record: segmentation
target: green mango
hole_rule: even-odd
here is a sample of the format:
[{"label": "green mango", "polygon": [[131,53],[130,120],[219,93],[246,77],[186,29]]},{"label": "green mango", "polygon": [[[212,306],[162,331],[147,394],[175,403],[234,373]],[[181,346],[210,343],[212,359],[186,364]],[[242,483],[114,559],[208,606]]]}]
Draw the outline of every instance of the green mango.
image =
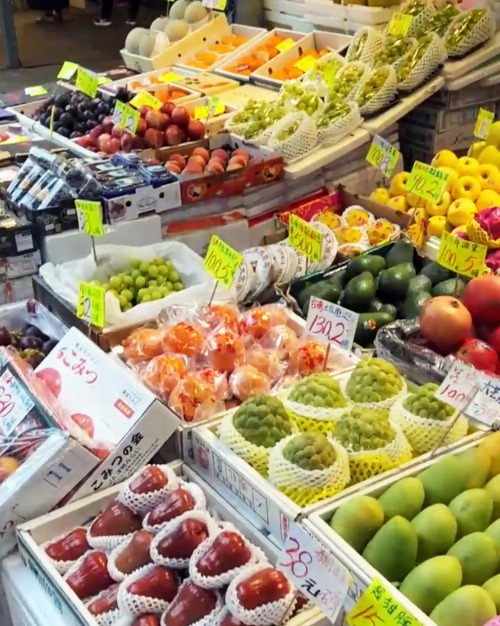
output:
[{"label": "green mango", "polygon": [[497,572],[498,567],[500,563],[500,553],[497,545],[487,534],[480,532],[475,532],[462,538],[458,541],[449,549],[447,554],[455,557],[460,561],[463,577],[463,584],[482,585]]},{"label": "green mango", "polygon": [[475,585],[466,585],[454,591],[441,601],[430,614],[430,619],[438,626],[484,626],[488,621],[496,616],[495,604],[486,591],[480,587]]},{"label": "green mango", "polygon": [[421,511],[412,521],[412,525],[416,532],[418,537],[418,549],[417,558],[418,562],[446,553],[454,543],[457,536],[457,522],[449,508],[443,504],[434,504]]},{"label": "green mango", "polygon": [[496,610],[498,615],[500,615],[500,573],[485,582],[482,587],[488,594],[495,604]]},{"label": "green mango", "polygon": [[424,489],[421,481],[413,477],[406,477],[398,481],[387,489],[379,498],[379,502],[383,508],[386,521],[391,518],[399,515],[410,521],[420,512],[424,501],[425,495]]},{"label": "green mango", "polygon": [[449,504],[453,499],[464,490],[467,477],[463,467],[459,460],[456,456],[443,457],[443,458],[420,473],[418,476],[424,486],[425,494],[424,506],[428,506],[437,503]]},{"label": "green mango", "polygon": [[463,537],[472,533],[484,531],[490,523],[493,509],[493,500],[490,494],[484,489],[475,488],[467,490],[455,497],[449,504],[449,509],[456,519],[458,526],[458,537]]},{"label": "green mango", "polygon": [[330,527],[352,547],[360,554],[375,534],[382,526],[384,522],[384,512],[381,506],[377,500],[369,496],[362,496],[351,499],[338,507],[330,521]]}]

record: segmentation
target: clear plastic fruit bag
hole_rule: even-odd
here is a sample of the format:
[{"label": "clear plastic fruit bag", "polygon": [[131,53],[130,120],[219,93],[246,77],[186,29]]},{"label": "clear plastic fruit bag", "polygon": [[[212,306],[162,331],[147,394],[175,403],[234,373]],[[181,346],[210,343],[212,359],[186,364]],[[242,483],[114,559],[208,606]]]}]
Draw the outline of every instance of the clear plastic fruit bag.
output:
[{"label": "clear plastic fruit bag", "polygon": [[384,36],[382,32],[372,27],[366,27],[357,31],[353,38],[353,39],[349,46],[345,57],[348,62],[359,61],[369,63],[371,63],[378,53],[383,48],[384,42]]},{"label": "clear plastic fruit bag", "polygon": [[444,41],[449,57],[462,57],[491,38],[495,32],[495,17],[489,7],[484,7],[471,10],[460,14],[452,21],[448,28],[444,37]]},{"label": "clear plastic fruit bag", "polygon": [[362,122],[362,118],[360,114],[359,108],[355,102],[347,102],[331,100],[326,106],[317,124],[318,136],[318,142],[323,145],[330,145],[346,136],[358,127]]},{"label": "clear plastic fruit bag", "polygon": [[323,103],[320,85],[316,83],[303,84],[302,81],[297,80],[286,82],[281,89],[278,101],[283,105],[287,113],[300,112],[304,112],[310,117],[315,120],[321,113],[323,109]]},{"label": "clear plastic fruit bag", "polygon": [[443,64],[447,57],[447,53],[442,39],[435,33],[429,33],[420,39],[415,50],[401,59],[396,65],[396,70],[398,81],[398,90],[403,91],[411,91],[419,86],[423,83]]},{"label": "clear plastic fruit bag", "polygon": [[318,134],[315,123],[309,115],[304,112],[298,112],[289,114],[279,122],[275,126],[268,144],[271,149],[282,154],[285,162],[289,164],[294,162],[303,158],[312,152],[318,143]]},{"label": "clear plastic fruit bag", "polygon": [[334,82],[336,75],[340,69],[346,64],[346,59],[336,52],[332,52],[323,57],[317,62],[316,67],[307,72],[302,79],[302,85],[315,85],[318,89],[322,97],[326,97],[329,92],[329,86]]},{"label": "clear plastic fruit bag", "polygon": [[355,96],[360,114],[364,116],[373,115],[381,111],[390,105],[396,97],[398,84],[396,71],[391,65],[384,65],[373,70],[365,76],[359,85]]}]

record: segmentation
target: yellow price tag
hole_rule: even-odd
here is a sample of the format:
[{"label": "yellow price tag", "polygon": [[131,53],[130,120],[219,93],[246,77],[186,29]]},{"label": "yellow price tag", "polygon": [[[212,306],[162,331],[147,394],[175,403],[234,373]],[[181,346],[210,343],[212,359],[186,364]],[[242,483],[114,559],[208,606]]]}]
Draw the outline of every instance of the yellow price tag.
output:
[{"label": "yellow price tag", "polygon": [[345,618],[349,626],[370,626],[374,624],[386,626],[421,626],[420,622],[395,599],[378,578],[374,578],[372,582],[350,611],[346,614]]},{"label": "yellow price tag", "polygon": [[104,235],[101,211],[101,205],[99,201],[75,200],[75,206],[77,210],[77,214],[79,226],[79,230],[92,237],[97,236],[99,237]]},{"label": "yellow price tag", "polygon": [[97,93],[98,84],[98,80],[97,76],[78,66],[77,72],[76,83],[76,89],[83,93],[91,98],[95,97]]},{"label": "yellow price tag", "polygon": [[31,86],[33,87],[29,87],[25,88],[25,94],[32,97],[40,96],[48,94],[48,91],[42,86]]},{"label": "yellow price tag", "polygon": [[328,89],[332,89],[335,83],[336,76],[342,65],[340,61],[331,61],[326,63],[320,73],[322,78],[327,85]]},{"label": "yellow price tag", "polygon": [[159,110],[162,106],[162,102],[154,97],[147,91],[142,91],[135,96],[130,100],[129,104],[137,109],[143,106],[148,106],[155,110]]},{"label": "yellow price tag", "polygon": [[426,233],[428,221],[426,217],[426,213],[424,208],[420,207],[414,210],[413,221],[406,230],[406,234],[416,248],[421,249],[423,248],[426,240]]},{"label": "yellow price tag", "polygon": [[276,49],[280,52],[284,52],[294,46],[296,42],[292,39],[288,38],[276,45]]},{"label": "yellow price tag", "polygon": [[243,261],[243,256],[215,235],[213,235],[206,255],[204,261],[204,268],[209,273],[218,281],[222,283],[225,287],[229,289],[233,283],[236,275]]},{"label": "yellow price tag", "polygon": [[79,296],[77,310],[76,314],[78,318],[83,320],[92,325],[101,328],[105,327],[105,291],[103,287],[95,285],[89,283],[81,282],[79,288]]},{"label": "yellow price tag", "polygon": [[400,154],[399,151],[388,142],[378,135],[375,135],[366,157],[366,161],[371,165],[379,169],[384,176],[390,177],[394,170],[398,162]]},{"label": "yellow price tag", "polygon": [[218,0],[216,9],[220,11],[225,11],[227,4],[227,0]]},{"label": "yellow price tag", "polygon": [[207,119],[209,115],[209,107],[207,106],[199,106],[194,108],[194,115],[195,119],[201,120],[202,119]]},{"label": "yellow price tag", "polygon": [[487,246],[464,240],[454,236],[447,232],[443,232],[436,261],[445,268],[457,273],[470,277],[476,277],[484,274]]},{"label": "yellow price tag", "polygon": [[113,82],[109,77],[103,76],[98,76],[97,78],[98,84],[99,86]]},{"label": "yellow price tag", "polygon": [[5,145],[10,145],[24,142],[28,141],[28,138],[24,136],[20,135],[14,135],[16,136],[12,136],[5,140],[1,142],[0,141],[0,145],[4,146]]},{"label": "yellow price tag", "polygon": [[450,175],[436,168],[416,160],[406,183],[405,188],[407,192],[412,193],[424,199],[435,203],[439,202],[446,188],[448,180]]},{"label": "yellow price tag", "polygon": [[488,136],[495,117],[494,112],[486,110],[487,109],[480,108],[476,121],[474,129],[474,136],[482,140],[486,139]]},{"label": "yellow price tag", "polygon": [[388,33],[393,36],[405,37],[408,33],[411,27],[414,18],[410,15],[399,12],[394,12],[388,26]]},{"label": "yellow price tag", "polygon": [[317,263],[321,261],[323,237],[323,233],[295,214],[291,214],[289,221],[289,244],[299,252],[304,255],[313,262]]},{"label": "yellow price tag", "polygon": [[113,122],[118,125],[121,129],[126,131],[133,135],[136,132],[140,117],[139,111],[122,102],[117,100],[113,114]]},{"label": "yellow price tag", "polygon": [[311,55],[307,55],[297,61],[297,62],[293,65],[305,73],[312,69],[316,67],[317,63],[317,59]]},{"label": "yellow price tag", "polygon": [[57,76],[58,79],[69,80],[73,77],[76,72],[78,68],[78,64],[71,62],[65,61],[62,66]]},{"label": "yellow price tag", "polygon": [[174,82],[181,83],[185,82],[185,78],[182,76],[173,72],[168,72],[158,79],[162,82]]}]

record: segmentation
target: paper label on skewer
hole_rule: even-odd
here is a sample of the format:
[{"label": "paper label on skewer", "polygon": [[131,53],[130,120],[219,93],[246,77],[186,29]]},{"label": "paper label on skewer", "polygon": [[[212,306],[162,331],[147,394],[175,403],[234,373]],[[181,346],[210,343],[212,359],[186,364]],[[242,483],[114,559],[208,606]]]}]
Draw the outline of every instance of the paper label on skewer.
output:
[{"label": "paper label on skewer", "polygon": [[452,406],[459,411],[464,411],[478,388],[478,378],[479,374],[476,370],[464,363],[456,360],[435,395],[440,400]]}]

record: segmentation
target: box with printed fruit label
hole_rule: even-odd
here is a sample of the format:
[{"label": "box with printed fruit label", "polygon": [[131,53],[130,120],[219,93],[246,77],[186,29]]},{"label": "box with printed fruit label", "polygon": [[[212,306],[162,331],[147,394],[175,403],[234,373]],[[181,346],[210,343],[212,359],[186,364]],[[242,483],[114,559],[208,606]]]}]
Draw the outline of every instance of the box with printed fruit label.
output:
[{"label": "box with printed fruit label", "polygon": [[201,478],[180,462],[167,465],[149,465],[142,468],[126,482],[23,525],[18,532],[20,551],[24,560],[60,608],[62,615],[83,625],[172,626],[273,626],[327,626],[328,620],[307,602],[292,582],[273,565],[279,560],[278,548],[252,527],[240,513],[224,500]]}]

